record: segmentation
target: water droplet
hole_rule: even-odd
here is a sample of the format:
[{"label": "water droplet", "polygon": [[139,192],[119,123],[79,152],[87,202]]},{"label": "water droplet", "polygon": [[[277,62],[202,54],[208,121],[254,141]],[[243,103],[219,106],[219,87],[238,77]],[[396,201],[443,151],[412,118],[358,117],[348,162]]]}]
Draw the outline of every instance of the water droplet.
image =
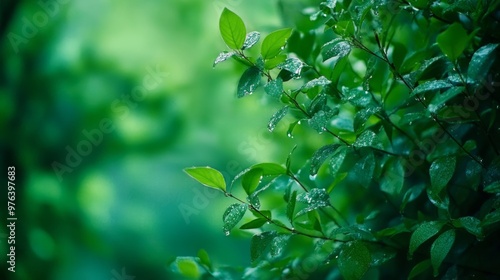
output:
[{"label": "water droplet", "polygon": [[316,179],[317,175],[318,174],[313,174],[315,175],[310,175],[309,178],[312,182],[313,181]]},{"label": "water droplet", "polygon": [[410,120],[409,125],[412,125],[412,121],[411,122]]},{"label": "water droplet", "polygon": [[225,235],[228,236],[230,235],[230,231],[225,231]]}]

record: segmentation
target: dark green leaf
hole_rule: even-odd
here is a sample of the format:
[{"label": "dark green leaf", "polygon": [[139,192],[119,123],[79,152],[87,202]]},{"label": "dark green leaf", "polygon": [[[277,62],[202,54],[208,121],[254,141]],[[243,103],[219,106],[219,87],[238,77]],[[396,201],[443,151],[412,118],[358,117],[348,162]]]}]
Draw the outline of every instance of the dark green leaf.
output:
[{"label": "dark green leaf", "polygon": [[453,85],[447,81],[443,80],[436,80],[432,81],[429,81],[422,84],[421,84],[414,89],[411,94],[413,96],[424,93],[424,92],[433,91],[451,88]]},{"label": "dark green leaf", "polygon": [[327,110],[327,98],[325,94],[318,94],[311,102],[308,108],[308,113],[311,115],[313,115],[320,111],[325,110]]},{"label": "dark green leaf", "polygon": [[262,227],[265,223],[266,225],[267,220],[263,218],[257,218],[241,226],[240,229],[253,229]]},{"label": "dark green leaf", "polygon": [[444,106],[446,105],[445,103],[459,94],[463,92],[465,88],[463,87],[453,87],[441,94],[436,94],[434,98],[432,100],[428,107],[429,112],[434,113],[435,113]]},{"label": "dark green leaf", "polygon": [[416,249],[426,241],[438,233],[444,225],[444,222],[436,221],[426,222],[421,224],[413,233],[410,238],[409,251],[410,256],[412,256]]},{"label": "dark green leaf", "polygon": [[429,171],[431,182],[432,188],[435,193],[440,193],[446,186],[450,180],[453,176],[455,170],[456,162],[456,158],[453,156],[449,156],[445,157],[442,157],[435,160],[431,165]]},{"label": "dark green leaf", "polygon": [[241,49],[245,41],[246,33],[246,28],[244,23],[240,17],[233,12],[226,8],[224,8],[219,21],[219,28],[223,39],[228,47],[232,49]]},{"label": "dark green leaf", "polygon": [[221,190],[224,192],[226,191],[226,184],[223,175],[218,171],[210,167],[194,167],[190,168],[183,169],[187,174],[202,184],[209,187]]},{"label": "dark green leaf", "polygon": [[278,234],[277,236],[273,238],[270,248],[270,251],[271,257],[276,257],[280,256],[283,252],[285,247],[287,244],[290,237],[290,235],[286,234]]},{"label": "dark green leaf", "polygon": [[437,41],[438,45],[441,50],[451,61],[455,61],[463,52],[469,43],[470,39],[466,31],[460,23],[456,22],[451,25],[443,32],[437,36]]},{"label": "dark green leaf", "polygon": [[353,241],[343,245],[339,255],[338,262],[338,266],[341,273],[343,277],[347,280],[360,280],[370,267],[371,259],[370,252],[366,246],[360,241]]},{"label": "dark green leaf", "polygon": [[356,163],[350,171],[355,177],[357,183],[364,187],[369,187],[372,180],[375,168],[375,159],[373,153],[369,152],[363,156]]},{"label": "dark green leaf", "polygon": [[275,98],[279,99],[281,96],[283,92],[283,83],[282,79],[278,77],[279,78],[270,81],[264,86],[265,92],[269,95]]},{"label": "dark green leaf", "polygon": [[492,193],[500,193],[500,181],[496,181],[485,187],[484,187],[483,191],[485,192]]},{"label": "dark green leaf", "polygon": [[251,259],[252,263],[254,263],[262,258],[266,253],[267,252],[272,241],[277,234],[274,230],[270,232],[264,232],[260,234],[257,234],[252,237],[250,246],[251,248]]},{"label": "dark green leaf", "polygon": [[347,153],[347,150],[343,147],[341,147],[337,149],[333,155],[331,160],[330,161],[330,165],[331,169],[330,170],[333,175],[337,174],[341,167],[343,162],[346,157]]},{"label": "dark green leaf", "polygon": [[244,204],[237,203],[233,204],[228,207],[223,215],[223,223],[224,221],[223,230],[227,236],[228,235],[230,231],[243,217],[247,209],[247,205],[245,204]]},{"label": "dark green leaf", "polygon": [[293,77],[299,77],[301,73],[303,67],[307,65],[302,62],[302,61],[296,58],[287,58],[286,61],[278,65],[279,70],[280,69],[285,70],[291,73]]},{"label": "dark green leaf", "polygon": [[268,130],[271,132],[275,129],[276,125],[285,117],[288,112],[289,107],[287,106],[285,106],[274,114],[271,118],[268,124]]},{"label": "dark green leaf", "polygon": [[297,200],[298,202],[302,202],[307,204],[306,208],[300,210],[296,215],[296,217],[300,216],[308,212],[312,211],[316,209],[330,205],[330,198],[328,194],[325,189],[318,189],[316,188],[311,190],[307,193],[303,193],[297,196]]},{"label": "dark green leaf", "polygon": [[326,159],[332,155],[340,145],[338,144],[330,144],[332,145],[327,145],[322,147],[316,151],[313,155],[311,159],[311,163],[310,174],[311,175],[313,176],[317,174],[319,169]]},{"label": "dark green leaf", "polygon": [[354,144],[354,146],[359,147],[370,147],[383,148],[381,143],[378,139],[376,134],[373,131],[369,130],[365,130],[356,140]]},{"label": "dark green leaf", "polygon": [[393,196],[398,196],[401,192],[403,188],[404,182],[404,169],[402,164],[400,160],[396,159],[392,159],[386,163],[386,166],[384,167],[385,171],[384,175],[381,177],[381,181],[380,186],[381,190]]},{"label": "dark green leaf", "polygon": [[252,66],[245,71],[241,77],[238,84],[237,97],[239,98],[252,94],[257,88],[260,84],[261,80],[261,73],[258,67]]},{"label": "dark green leaf", "polygon": [[260,33],[256,31],[253,31],[247,34],[242,48],[243,50],[246,49],[250,48],[256,44],[260,39]]},{"label": "dark green leaf", "polygon": [[471,60],[469,64],[468,73],[467,72],[469,82],[480,82],[485,77],[489,70],[491,66],[495,60],[496,53],[494,52],[499,45],[500,44],[490,44],[483,46],[476,51],[473,55]]},{"label": "dark green leaf", "polygon": [[474,235],[479,238],[483,238],[483,233],[482,229],[481,222],[480,220],[474,217],[469,216],[467,217],[462,217],[458,219],[453,221],[453,225],[456,227],[461,227],[465,228],[468,232]]},{"label": "dark green leaf", "polygon": [[455,230],[450,229],[439,236],[434,242],[431,247],[430,254],[431,252],[431,262],[433,269],[435,278],[439,273],[439,268],[450,250],[455,240]]},{"label": "dark green leaf", "polygon": [[431,267],[431,262],[429,259],[421,262],[414,266],[410,272],[409,277],[408,275],[408,280],[412,279],[426,271]]},{"label": "dark green leaf", "polygon": [[292,28],[287,28],[285,29],[278,30],[271,33],[264,38],[261,48],[261,54],[264,59],[270,59],[275,57],[281,52],[292,33]]},{"label": "dark green leaf", "polygon": [[248,195],[251,195],[255,190],[258,186],[262,178],[263,174],[263,170],[259,168],[252,168],[251,170],[246,173],[242,176],[242,186],[245,191]]}]

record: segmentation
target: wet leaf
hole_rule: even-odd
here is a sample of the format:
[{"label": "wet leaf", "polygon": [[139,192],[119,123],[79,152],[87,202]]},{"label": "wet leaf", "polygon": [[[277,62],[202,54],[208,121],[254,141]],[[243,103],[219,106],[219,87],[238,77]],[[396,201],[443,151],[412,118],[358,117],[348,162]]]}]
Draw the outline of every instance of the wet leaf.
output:
[{"label": "wet leaf", "polygon": [[274,230],[269,232],[264,232],[260,234],[257,234],[252,237],[250,245],[251,249],[251,259],[252,263],[255,263],[267,254],[270,245],[274,238],[277,234]]},{"label": "wet leaf", "polygon": [[339,59],[346,56],[350,53],[351,49],[351,47],[349,43],[341,39],[337,38],[323,45],[321,52],[323,58],[323,62],[331,58]]},{"label": "wet leaf", "polygon": [[300,60],[296,58],[287,58],[286,61],[278,65],[278,68],[289,72],[295,77],[299,77],[301,73],[303,67],[307,65]]},{"label": "wet leaf", "polygon": [[435,80],[433,81],[429,81],[422,84],[421,84],[414,89],[411,94],[413,96],[421,94],[430,91],[434,91],[446,89],[453,87],[453,85],[447,81],[445,80]]},{"label": "wet leaf", "polygon": [[230,231],[243,217],[247,209],[247,205],[245,204],[236,203],[234,204],[233,204],[228,207],[223,215],[223,231],[224,231],[226,235],[228,235]]},{"label": "wet leaf", "polygon": [[343,245],[338,258],[338,266],[341,273],[343,277],[347,280],[360,280],[370,267],[371,259],[370,252],[366,246],[360,241],[353,241]]},{"label": "wet leaf", "polygon": [[261,181],[263,174],[263,170],[259,168],[253,168],[250,170],[242,176],[242,186],[245,191],[247,195],[251,195],[255,190],[258,186]]},{"label": "wet leaf", "polygon": [[267,94],[277,99],[279,99],[281,96],[283,92],[283,83],[282,79],[278,77],[279,78],[269,81],[264,87],[264,89]]},{"label": "wet leaf", "polygon": [[237,97],[239,98],[252,94],[257,88],[260,84],[261,80],[261,73],[258,67],[252,66],[245,71],[241,77],[238,84]]},{"label": "wet leaf", "polygon": [[299,194],[296,201],[306,203],[307,205],[305,208],[300,210],[295,216],[296,217],[300,216],[316,209],[330,205],[330,198],[328,194],[325,189],[318,189],[316,188],[309,191],[311,192]]},{"label": "wet leaf", "polygon": [[432,188],[435,193],[440,193],[447,185],[450,180],[453,176],[455,170],[456,162],[456,157],[452,156],[442,157],[435,160],[431,165],[429,171],[431,182]]},{"label": "wet leaf", "polygon": [[331,81],[326,78],[327,77],[322,76],[321,77],[314,79],[306,83],[302,88],[302,90],[306,90],[319,86],[324,86],[332,83],[331,82]]},{"label": "wet leaf", "polygon": [[213,67],[214,67],[218,64],[225,61],[230,58],[236,54],[236,52],[229,52],[223,51],[225,52],[220,53],[213,63]]},{"label": "wet leaf", "polygon": [[415,230],[411,236],[410,240],[409,249],[409,255],[412,256],[416,249],[421,245],[439,232],[445,223],[438,221],[432,221],[423,223]]},{"label": "wet leaf", "polygon": [[260,39],[260,33],[256,31],[252,31],[247,34],[242,48],[243,50],[246,49],[250,48],[256,44]]},{"label": "wet leaf", "polygon": [[489,44],[484,46],[483,46],[476,51],[473,55],[468,68],[468,82],[480,82],[485,77],[492,65],[495,60],[496,55],[495,51],[500,44]]},{"label": "wet leaf", "polygon": [[338,144],[330,144],[332,145],[327,145],[322,147],[316,151],[313,155],[311,159],[311,162],[310,175],[314,175],[313,176],[317,174],[319,169],[326,159],[330,157],[336,150],[340,145]]},{"label": "wet leaf", "polygon": [[268,124],[268,129],[270,132],[274,131],[275,128],[278,123],[285,117],[288,112],[289,107],[287,106],[285,106],[274,114],[271,118]]},{"label": "wet leaf", "polygon": [[455,230],[450,229],[439,236],[434,242],[431,247],[430,254],[431,252],[431,262],[433,269],[435,278],[439,275],[439,268],[452,247],[455,240]]}]

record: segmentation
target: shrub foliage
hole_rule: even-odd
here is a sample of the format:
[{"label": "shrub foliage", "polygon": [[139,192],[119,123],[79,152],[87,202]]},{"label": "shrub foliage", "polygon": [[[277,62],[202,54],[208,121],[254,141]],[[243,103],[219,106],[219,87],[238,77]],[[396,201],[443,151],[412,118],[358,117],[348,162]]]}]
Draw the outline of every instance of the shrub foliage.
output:
[{"label": "shrub foliage", "polygon": [[[292,137],[299,149],[308,139],[310,132],[326,135],[306,161],[295,162],[293,150],[284,163],[260,163],[243,170],[228,186],[219,171],[205,167],[185,169],[186,173],[206,186],[218,189],[235,202],[222,214],[224,232],[239,230],[251,232],[250,248],[251,264],[245,268],[213,267],[205,251],[201,250],[197,257],[178,257],[171,267],[180,274],[208,279],[426,279],[433,276],[445,279],[493,279],[499,276],[500,181],[499,62],[499,39],[500,1],[474,0],[444,1],[328,0],[313,9],[303,9],[302,15],[290,15],[296,27],[280,29],[263,36],[257,31],[247,32],[243,19],[226,8],[220,16],[220,33],[229,50],[219,54],[213,66],[230,59],[247,66],[237,84],[236,97],[244,97],[253,93],[265,94],[283,105],[269,120],[268,129],[273,132],[279,125],[289,127],[280,132]],[[245,197],[233,193],[238,187],[244,191]]]}]

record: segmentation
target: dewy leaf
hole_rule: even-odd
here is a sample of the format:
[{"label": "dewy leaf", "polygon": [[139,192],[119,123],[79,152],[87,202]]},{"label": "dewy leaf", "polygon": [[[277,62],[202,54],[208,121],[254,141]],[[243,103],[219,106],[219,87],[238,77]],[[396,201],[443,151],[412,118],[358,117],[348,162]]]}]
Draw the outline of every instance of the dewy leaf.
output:
[{"label": "dewy leaf", "polygon": [[275,79],[268,82],[264,87],[265,92],[269,95],[277,99],[279,99],[281,96],[283,92],[283,83],[282,79],[278,77],[278,78]]},{"label": "dewy leaf", "polygon": [[284,250],[284,248],[287,244],[290,237],[290,235],[286,234],[278,234],[277,236],[273,238],[270,248],[270,251],[271,257],[277,257],[281,255]]},{"label": "dewy leaf", "polygon": [[357,280],[361,279],[370,267],[371,260],[371,256],[370,252],[366,246],[360,241],[353,241],[342,245],[342,247],[338,259],[338,267],[343,277],[347,280]]},{"label": "dewy leaf", "polygon": [[226,191],[226,184],[223,175],[218,171],[210,167],[194,167],[190,168],[183,169],[187,174],[202,184],[209,187],[221,190],[224,192]]},{"label": "dewy leaf", "polygon": [[335,175],[340,169],[340,168],[342,165],[347,154],[347,150],[343,147],[339,147],[333,155],[331,161],[330,159],[330,163],[331,173]]},{"label": "dewy leaf", "polygon": [[257,234],[252,237],[250,247],[251,245],[251,262],[254,263],[262,258],[268,251],[270,245],[274,238],[277,234],[274,230],[270,232],[264,232],[260,234]]},{"label": "dewy leaf", "polygon": [[288,218],[290,222],[293,222],[294,218],[295,204],[296,206],[297,191],[294,191],[291,195],[290,199],[287,205],[287,213],[286,213]]},{"label": "dewy leaf", "polygon": [[288,112],[289,107],[287,106],[285,106],[274,114],[273,115],[270,120],[268,124],[268,130],[271,132],[275,129],[276,125],[285,117]]},{"label": "dewy leaf", "polygon": [[284,29],[278,30],[271,33],[264,38],[261,48],[261,54],[264,59],[270,59],[276,57],[281,51],[284,47],[288,39],[292,33],[292,28],[286,28]]},{"label": "dewy leaf", "polygon": [[252,194],[258,186],[261,181],[263,173],[262,169],[258,168],[253,168],[242,176],[242,186],[245,191],[248,195]]},{"label": "dewy leaf", "polygon": [[357,180],[355,181],[361,185],[368,188],[373,178],[375,167],[376,161],[375,163],[375,158],[372,152],[370,152],[363,157],[358,161],[356,163],[353,167],[351,171],[349,171],[356,175]]},{"label": "dewy leaf", "polygon": [[376,134],[373,131],[369,130],[365,130],[356,140],[354,144],[354,146],[359,147],[372,147],[383,148],[381,143],[378,139]]},{"label": "dewy leaf", "polygon": [[327,77],[322,76],[321,77],[314,79],[306,83],[302,88],[302,90],[307,90],[313,88],[317,86],[323,86],[327,85],[331,83],[331,81],[326,78]]},{"label": "dewy leaf", "polygon": [[435,278],[439,273],[439,268],[452,247],[455,240],[455,229],[450,229],[439,236],[434,242],[431,247],[430,253],[431,255],[431,262],[433,269]]},{"label": "dewy leaf", "polygon": [[340,145],[338,144],[331,144],[322,147],[316,151],[313,155],[311,159],[311,163],[310,174],[311,175],[313,176],[317,174],[319,169],[326,159],[332,155]]},{"label": "dewy leaf", "polygon": [[453,221],[453,225],[456,227],[462,227],[466,229],[469,233],[474,235],[478,238],[482,238],[483,237],[483,233],[482,229],[481,222],[480,220],[476,218],[471,216],[466,216],[468,217],[462,217],[458,219]]},{"label": "dewy leaf", "polygon": [[227,236],[228,235],[229,235],[230,230],[241,220],[245,213],[247,209],[247,205],[245,204],[236,203],[234,204],[233,204],[228,207],[223,215],[223,223],[224,221],[223,230]]},{"label": "dewy leaf", "polygon": [[327,102],[327,98],[325,94],[318,94],[311,102],[307,110],[310,115],[313,115],[320,111],[325,110],[326,110]]},{"label": "dewy leaf", "polygon": [[197,278],[201,275],[200,274],[199,268],[197,263],[193,257],[177,257],[175,263],[179,271],[183,276],[191,278]]},{"label": "dewy leaf", "polygon": [[452,61],[455,61],[463,52],[469,43],[470,39],[465,29],[463,28],[461,23],[456,22],[451,25],[443,32],[437,36],[437,43],[442,52]]},{"label": "dewy leaf", "polygon": [[381,177],[380,189],[385,192],[389,194],[394,196],[398,196],[401,192],[403,188],[405,176],[403,165],[400,160],[396,159],[392,159],[386,163],[384,176]]},{"label": "dewy leaf", "polygon": [[463,92],[465,88],[461,86],[457,86],[459,87],[453,87],[445,91],[444,93],[440,94],[436,94],[435,96],[432,100],[428,107],[429,112],[435,113],[444,106],[446,105],[445,103],[459,94]]},{"label": "dewy leaf", "polygon": [[279,65],[278,66],[279,69],[285,70],[291,73],[292,73],[292,75],[296,77],[300,76],[302,68],[307,65],[300,60],[301,59],[293,58],[288,58],[287,60]]},{"label": "dewy leaf", "polygon": [[214,67],[218,64],[225,61],[230,58],[236,54],[236,52],[229,52],[223,51],[225,52],[220,53],[213,63],[213,67]]},{"label": "dewy leaf", "polygon": [[242,49],[248,49],[255,45],[260,39],[260,33],[256,31],[249,32],[246,36]]},{"label": "dewy leaf", "polygon": [[433,81],[429,81],[419,85],[412,91],[411,95],[414,96],[428,91],[432,91],[446,89],[453,87],[453,85],[447,81],[443,80],[435,80]]},{"label": "dewy leaf", "polygon": [[323,61],[325,61],[331,58],[334,58],[339,59],[346,56],[350,53],[351,49],[351,48],[350,44],[343,40],[339,38],[337,38],[325,44],[322,48],[321,53],[323,57]]},{"label": "dewy leaf", "polygon": [[244,23],[240,17],[233,12],[226,8],[224,8],[219,21],[219,28],[223,39],[228,47],[232,49],[242,49],[245,41],[246,35],[246,28]]},{"label": "dewy leaf", "polygon": [[431,182],[432,187],[435,193],[440,193],[446,186],[450,180],[453,176],[455,170],[456,162],[456,158],[453,156],[449,156],[445,157],[442,157],[435,160],[431,165],[429,171]]},{"label": "dewy leaf", "polygon": [[261,80],[261,75],[260,71],[258,67],[252,66],[245,71],[241,77],[238,84],[237,97],[239,98],[252,94],[257,88],[260,84]]},{"label": "dewy leaf", "polygon": [[495,60],[495,54],[496,56],[495,50],[500,44],[489,44],[484,46],[483,46],[476,51],[473,55],[468,68],[468,74],[467,72],[469,82],[480,82],[485,76],[488,72],[491,66]]},{"label": "dewy leaf", "polygon": [[410,239],[409,249],[409,253],[411,257],[412,256],[416,249],[426,241],[438,233],[444,225],[445,223],[444,222],[436,221],[429,221],[431,222],[426,222],[421,224],[413,233]]},{"label": "dewy leaf", "polygon": [[299,202],[303,202],[307,204],[307,207],[299,211],[296,215],[296,217],[300,216],[308,212],[312,211],[321,207],[324,207],[330,205],[330,198],[328,194],[325,189],[321,189],[315,188],[316,189],[312,189],[307,193],[303,193],[297,196],[297,201]]}]

